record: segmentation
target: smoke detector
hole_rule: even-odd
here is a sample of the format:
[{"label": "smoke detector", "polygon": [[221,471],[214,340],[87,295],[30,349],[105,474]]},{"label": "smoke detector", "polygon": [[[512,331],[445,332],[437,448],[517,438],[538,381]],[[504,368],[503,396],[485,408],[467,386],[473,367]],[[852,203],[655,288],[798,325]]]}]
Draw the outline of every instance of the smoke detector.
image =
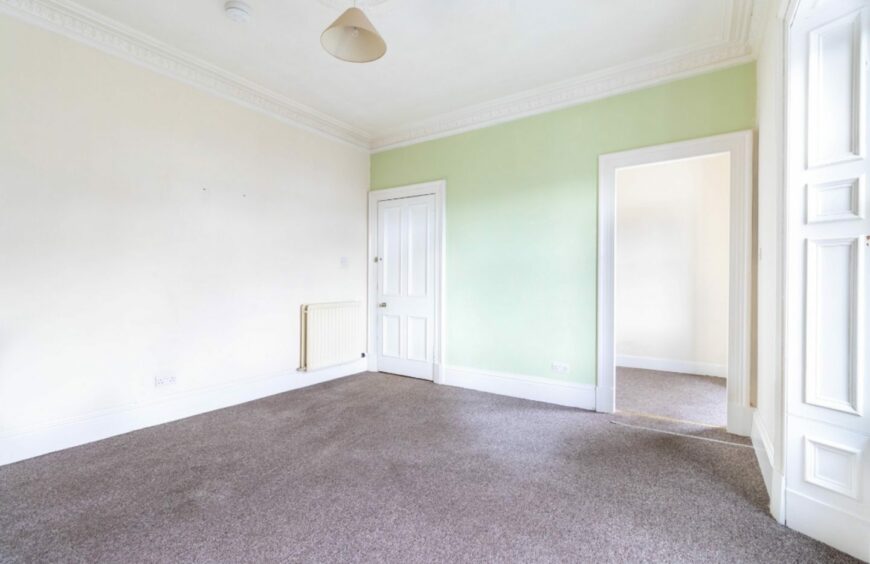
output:
[{"label": "smoke detector", "polygon": [[246,2],[239,0],[229,0],[224,4],[225,13],[228,18],[236,22],[244,23],[250,20],[251,16],[251,8]]}]

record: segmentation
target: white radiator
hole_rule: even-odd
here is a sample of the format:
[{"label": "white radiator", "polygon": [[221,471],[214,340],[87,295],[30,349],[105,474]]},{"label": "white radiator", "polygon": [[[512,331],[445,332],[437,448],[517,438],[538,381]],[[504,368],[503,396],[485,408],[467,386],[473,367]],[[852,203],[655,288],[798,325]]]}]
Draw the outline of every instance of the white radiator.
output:
[{"label": "white radiator", "polygon": [[301,349],[301,363],[300,370],[309,371],[359,360],[364,354],[364,335],[363,308],[361,302],[342,302],[338,303],[312,304],[302,306]]}]

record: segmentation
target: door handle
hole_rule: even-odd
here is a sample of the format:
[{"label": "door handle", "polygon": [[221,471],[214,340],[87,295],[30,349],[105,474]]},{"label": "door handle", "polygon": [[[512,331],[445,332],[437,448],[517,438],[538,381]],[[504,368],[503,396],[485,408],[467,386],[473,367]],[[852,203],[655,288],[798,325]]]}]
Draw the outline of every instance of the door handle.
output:
[{"label": "door handle", "polygon": [[382,302],[378,304],[379,309],[380,308],[385,308],[387,307],[387,303],[386,302]]}]

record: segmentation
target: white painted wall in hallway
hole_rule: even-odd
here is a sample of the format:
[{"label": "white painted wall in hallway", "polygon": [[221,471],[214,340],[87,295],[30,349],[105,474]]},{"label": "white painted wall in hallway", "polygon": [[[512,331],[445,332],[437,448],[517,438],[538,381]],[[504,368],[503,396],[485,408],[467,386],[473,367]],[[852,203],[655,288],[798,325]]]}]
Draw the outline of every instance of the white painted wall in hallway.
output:
[{"label": "white painted wall in hallway", "polygon": [[757,221],[757,293],[756,396],[755,437],[761,468],[766,470],[766,481],[771,498],[771,511],[781,522],[784,518],[782,503],[784,485],[782,451],[782,346],[781,335],[782,313],[782,231],[783,227],[784,117],[783,20],[784,10],[772,4],[768,9],[763,41],[757,64],[757,118],[758,140]]}]

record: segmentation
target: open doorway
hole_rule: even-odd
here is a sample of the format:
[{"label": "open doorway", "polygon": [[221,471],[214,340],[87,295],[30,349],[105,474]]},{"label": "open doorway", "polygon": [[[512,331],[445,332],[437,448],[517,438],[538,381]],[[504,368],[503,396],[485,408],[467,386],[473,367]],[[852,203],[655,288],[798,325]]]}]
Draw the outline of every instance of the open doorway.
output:
[{"label": "open doorway", "polygon": [[618,169],[616,175],[615,319],[616,410],[628,414],[672,419],[709,426],[725,427],[727,423],[728,306],[730,154],[726,152]]},{"label": "open doorway", "polygon": [[601,412],[626,411],[725,427],[732,433],[748,436],[751,429],[749,369],[750,312],[752,132],[737,133],[605,155],[599,160],[599,268],[598,379],[596,409]]}]

